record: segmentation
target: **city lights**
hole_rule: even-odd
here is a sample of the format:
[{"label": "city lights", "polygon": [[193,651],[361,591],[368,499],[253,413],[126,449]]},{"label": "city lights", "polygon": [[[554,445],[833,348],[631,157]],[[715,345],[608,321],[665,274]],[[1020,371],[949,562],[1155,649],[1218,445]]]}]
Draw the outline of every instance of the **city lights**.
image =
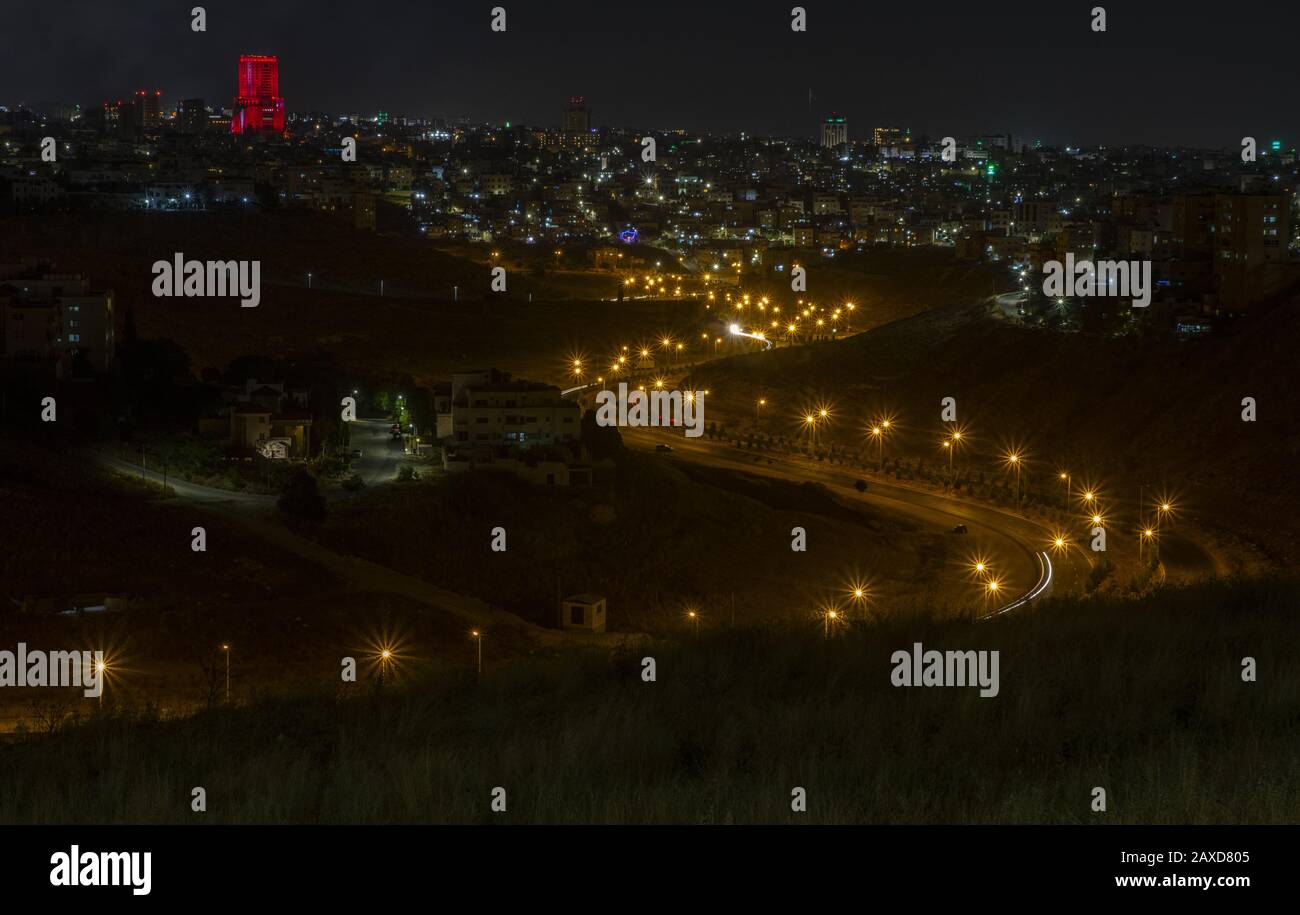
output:
[{"label": "city lights", "polygon": [[[669,11],[614,3],[594,11],[446,10],[364,7],[347,16],[178,7],[143,16],[58,1],[34,26],[10,16],[10,90],[0,102],[0,500],[8,550],[0,673],[7,784],[0,806],[14,822],[701,823],[1088,823],[1274,823],[1293,815],[1293,642],[1299,544],[1290,350],[1300,323],[1300,155],[1289,129],[1285,45],[1300,10],[1231,8],[1214,17],[928,6]],[[1278,856],[1156,868],[1128,857],[1179,849],[1255,850],[1258,839],[1114,839],[1078,866],[1044,833],[950,838],[888,857],[854,849],[891,883],[1004,887],[1041,876],[1054,894],[1131,878],[1252,876]],[[410,867],[370,852],[386,831],[322,852],[279,840],[289,897],[359,881],[390,906]],[[641,860],[716,878],[725,869],[684,844],[566,856],[542,835],[543,881],[510,872],[512,885],[553,890]],[[165,875],[179,886],[256,888],[265,848],[200,849],[178,832]],[[476,902],[500,851],[465,847],[469,864],[430,858],[429,881],[448,871]],[[759,884],[808,870],[780,855],[760,864]],[[42,843],[17,883],[46,883]],[[105,855],[168,846],[104,837]],[[1213,65],[1160,49],[1207,47]],[[10,682],[19,660],[47,681]]]}]

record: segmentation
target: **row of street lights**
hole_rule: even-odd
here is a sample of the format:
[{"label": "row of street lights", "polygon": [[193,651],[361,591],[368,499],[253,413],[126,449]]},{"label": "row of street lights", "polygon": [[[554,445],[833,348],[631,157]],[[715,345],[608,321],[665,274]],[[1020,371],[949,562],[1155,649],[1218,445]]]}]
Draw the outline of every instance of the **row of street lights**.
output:
[{"label": "row of street lights", "polygon": [[[847,625],[849,617],[842,601],[832,601],[818,608],[816,615],[822,622],[824,638],[829,638],[836,627]],[[848,582],[844,591],[849,601],[861,611],[871,598],[871,589],[866,581],[855,579]],[[688,606],[683,611],[684,618],[693,636],[698,637],[703,614],[694,606]]]}]

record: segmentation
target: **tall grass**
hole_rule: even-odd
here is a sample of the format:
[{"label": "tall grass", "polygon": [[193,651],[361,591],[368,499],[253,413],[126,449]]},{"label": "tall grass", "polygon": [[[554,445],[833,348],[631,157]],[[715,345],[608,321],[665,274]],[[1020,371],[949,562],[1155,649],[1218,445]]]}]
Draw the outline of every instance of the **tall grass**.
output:
[{"label": "tall grass", "polygon": [[[1059,601],[985,624],[895,616],[823,640],[820,626],[719,630],[617,656],[593,650],[488,668],[481,683],[462,668],[434,668],[425,676],[380,689],[358,684],[354,694],[297,696],[165,723],[120,714],[3,748],[0,817],[4,822],[653,823],[1293,823],[1300,819],[1300,668],[1293,653],[1298,581],[1268,580],[1165,591],[1144,601]],[[892,687],[890,654],[917,641],[936,649],[995,649],[1001,651],[1001,695],[981,699],[976,689]],[[1107,789],[1108,812],[1094,815],[1089,805],[1094,785]],[[1259,682],[1241,681],[1241,658],[1250,655],[1258,662]],[[808,813],[791,813],[791,789],[807,788]],[[206,788],[208,812],[190,812],[190,791]],[[506,788],[508,811],[490,812],[490,791]],[[657,681],[642,682],[641,655],[656,658]]]}]

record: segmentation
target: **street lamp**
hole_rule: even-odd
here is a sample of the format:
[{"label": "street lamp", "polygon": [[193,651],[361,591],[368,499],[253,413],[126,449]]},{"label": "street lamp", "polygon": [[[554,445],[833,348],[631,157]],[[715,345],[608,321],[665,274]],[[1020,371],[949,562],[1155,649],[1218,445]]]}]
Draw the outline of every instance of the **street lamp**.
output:
[{"label": "street lamp", "polygon": [[1014,467],[1016,474],[1016,507],[1017,513],[1020,509],[1021,496],[1020,473],[1021,466],[1023,462],[1021,456],[1018,452],[1013,451],[1006,454],[1006,460],[1010,465]]},{"label": "street lamp", "polygon": [[395,661],[395,654],[392,648],[385,645],[380,645],[376,656],[379,667],[379,683],[382,685],[386,683],[388,679],[390,670]]},{"label": "street lamp", "polygon": [[225,655],[225,697],[227,704],[230,700],[230,648],[229,644],[223,644],[221,647]]},{"label": "street lamp", "polygon": [[476,641],[476,653],[477,657],[476,664],[477,675],[481,678],[482,666],[482,636],[480,630],[472,630],[471,635]]},{"label": "street lamp", "polygon": [[949,479],[951,483],[953,475],[953,460],[955,452],[963,437],[963,432],[958,429],[954,429],[951,434],[950,438],[944,441],[943,445],[948,451],[948,459]]},{"label": "street lamp", "polygon": [[1139,559],[1142,560],[1143,556],[1143,547],[1147,541],[1151,541],[1153,549],[1153,558],[1158,557],[1158,542],[1156,538],[1156,531],[1148,526],[1142,530],[1139,542]]},{"label": "street lamp", "polygon": [[1068,510],[1071,485],[1071,475],[1068,470],[1059,472],[1059,478],[1065,483],[1065,492],[1063,506],[1064,510]]},{"label": "street lamp", "polygon": [[821,425],[828,422],[831,414],[829,409],[823,406],[818,409],[818,422],[815,427],[817,443],[817,447],[820,448],[820,431]]},{"label": "street lamp", "polygon": [[810,439],[816,448],[816,429],[817,417],[812,414],[806,414],[803,419],[805,426],[809,429]]},{"label": "street lamp", "polygon": [[1167,499],[1162,499],[1156,506],[1157,510],[1156,529],[1159,530],[1166,516],[1171,516],[1174,509],[1173,503]]},{"label": "street lamp", "polygon": [[984,593],[987,600],[994,600],[999,596],[1002,587],[1000,579],[995,578],[991,578],[985,583]]},{"label": "street lamp", "polygon": [[96,661],[95,666],[97,677],[99,681],[99,694],[97,698],[97,703],[101,706],[107,682],[106,674],[109,667],[108,663],[102,658]]},{"label": "street lamp", "polygon": [[1000,579],[990,577],[984,586],[983,593],[986,601],[991,601],[996,599],[1001,592],[1002,587]]},{"label": "street lamp", "polygon": [[870,589],[867,581],[855,579],[851,579],[848,583],[846,591],[856,607],[860,609],[865,605],[870,596]]}]

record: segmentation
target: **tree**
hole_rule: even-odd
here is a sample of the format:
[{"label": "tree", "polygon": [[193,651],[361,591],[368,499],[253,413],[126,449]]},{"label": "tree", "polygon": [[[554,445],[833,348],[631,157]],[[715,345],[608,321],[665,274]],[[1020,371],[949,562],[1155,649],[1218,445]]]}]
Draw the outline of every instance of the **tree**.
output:
[{"label": "tree", "polygon": [[290,519],[315,522],[323,521],[327,513],[325,499],[320,493],[315,479],[303,466],[294,466],[282,483],[277,508]]},{"label": "tree", "polygon": [[596,412],[588,409],[581,419],[580,434],[581,442],[595,460],[618,457],[624,450],[621,435],[616,427],[611,426],[607,427],[599,425],[596,421]]}]

